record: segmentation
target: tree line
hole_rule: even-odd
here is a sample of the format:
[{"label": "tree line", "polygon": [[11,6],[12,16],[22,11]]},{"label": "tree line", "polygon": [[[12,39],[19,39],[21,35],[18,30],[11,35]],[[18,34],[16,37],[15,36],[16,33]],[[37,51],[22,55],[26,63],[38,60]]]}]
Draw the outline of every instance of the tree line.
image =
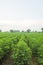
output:
[{"label": "tree line", "polygon": [[[10,29],[10,33],[11,32],[20,32],[20,30],[16,30]],[[27,29],[26,31],[22,30],[21,32],[32,32],[31,29]],[[43,28],[41,28],[41,32],[43,32]],[[32,31],[35,32],[39,32],[37,31]],[[1,28],[0,31],[1,32],[2,32]],[[5,31],[8,32],[9,32],[9,31]]]}]

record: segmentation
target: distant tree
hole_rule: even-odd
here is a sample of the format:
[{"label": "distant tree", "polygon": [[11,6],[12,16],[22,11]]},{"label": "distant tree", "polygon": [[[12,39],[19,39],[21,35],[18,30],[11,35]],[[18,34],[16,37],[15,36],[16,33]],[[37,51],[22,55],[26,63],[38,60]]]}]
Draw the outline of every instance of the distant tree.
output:
[{"label": "distant tree", "polygon": [[11,28],[10,32],[14,32]]},{"label": "distant tree", "polygon": [[11,28],[10,32],[20,32],[20,30],[12,30]]},{"label": "distant tree", "polygon": [[36,30],[35,32],[37,32]]},{"label": "distant tree", "polygon": [[43,28],[41,28],[41,29],[43,33]]},{"label": "distant tree", "polygon": [[24,30],[21,31],[24,32]]},{"label": "distant tree", "polygon": [[14,32],[20,32],[20,30],[14,30]]},{"label": "distant tree", "polygon": [[32,30],[28,29],[27,32],[30,32]]},{"label": "distant tree", "polygon": [[0,30],[1,33],[3,31],[1,30]]}]

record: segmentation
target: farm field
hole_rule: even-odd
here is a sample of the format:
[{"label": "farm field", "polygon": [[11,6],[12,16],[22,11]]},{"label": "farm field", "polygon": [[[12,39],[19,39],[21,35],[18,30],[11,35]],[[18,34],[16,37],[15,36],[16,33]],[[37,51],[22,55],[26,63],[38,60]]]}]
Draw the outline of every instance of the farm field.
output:
[{"label": "farm field", "polygon": [[43,33],[33,32],[28,33],[26,32],[12,32],[14,33],[8,32],[0,32],[0,65],[43,65]]}]

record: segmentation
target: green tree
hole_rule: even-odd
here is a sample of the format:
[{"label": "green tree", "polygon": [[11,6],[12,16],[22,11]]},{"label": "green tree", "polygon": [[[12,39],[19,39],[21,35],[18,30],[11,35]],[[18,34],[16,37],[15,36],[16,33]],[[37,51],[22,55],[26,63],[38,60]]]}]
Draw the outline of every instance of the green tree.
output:
[{"label": "green tree", "polygon": [[43,33],[43,28],[41,28],[41,29]]},{"label": "green tree", "polygon": [[1,30],[0,30],[1,33],[3,31]]},{"label": "green tree", "polygon": [[32,30],[28,29],[27,28],[27,32],[30,32]]},{"label": "green tree", "polygon": [[14,32],[11,28],[10,32]]}]

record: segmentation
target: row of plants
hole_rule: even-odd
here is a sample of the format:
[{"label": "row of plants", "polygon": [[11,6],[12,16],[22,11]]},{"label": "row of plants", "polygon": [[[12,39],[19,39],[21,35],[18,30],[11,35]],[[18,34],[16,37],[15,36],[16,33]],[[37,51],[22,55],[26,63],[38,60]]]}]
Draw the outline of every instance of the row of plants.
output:
[{"label": "row of plants", "polygon": [[0,63],[4,57],[8,54],[9,54],[10,51],[11,53],[13,43],[16,44],[19,40],[18,36],[20,35],[18,35],[12,34],[8,36],[7,37],[8,33],[6,36],[6,37],[3,38],[3,36],[0,40]]},{"label": "row of plants", "polygon": [[29,46],[28,48],[28,46],[24,41],[22,37],[17,44],[16,45],[16,46],[12,48],[13,52],[12,57],[14,60],[14,65],[29,65],[31,62],[32,52],[30,48]]},{"label": "row of plants", "polygon": [[[35,58],[36,56],[36,61],[38,65],[43,65],[43,34],[39,33],[41,34],[37,33],[36,34],[34,33],[36,35],[32,35],[32,33],[27,35],[26,33],[25,39],[26,37],[25,41],[30,48],[31,48],[32,52],[32,57],[34,57]],[[33,59],[32,58],[32,60],[33,60]]]},{"label": "row of plants", "polygon": [[[11,51],[12,52],[12,57],[14,61],[14,65],[30,65],[32,60],[33,60],[32,57],[34,57],[34,58],[37,57],[36,61],[39,65],[43,65],[43,34],[42,33],[20,33],[20,32],[19,33],[2,33],[0,34],[0,62],[4,56]],[[11,51],[12,50],[12,51]]]}]

